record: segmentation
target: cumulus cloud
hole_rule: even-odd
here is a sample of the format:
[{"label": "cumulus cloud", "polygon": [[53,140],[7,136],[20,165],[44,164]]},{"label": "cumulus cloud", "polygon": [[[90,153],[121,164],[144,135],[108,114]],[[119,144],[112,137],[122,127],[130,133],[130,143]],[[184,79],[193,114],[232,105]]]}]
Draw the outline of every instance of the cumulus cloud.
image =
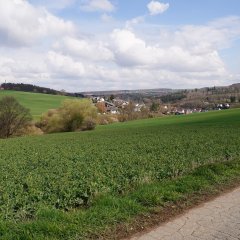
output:
[{"label": "cumulus cloud", "polygon": [[113,59],[113,54],[103,42],[90,40],[90,39],[87,40],[74,38],[72,37],[66,37],[61,41],[59,41],[54,44],[54,48],[57,50],[64,52],[65,54],[69,54],[76,57],[80,58],[86,61],[86,60],[93,61],[109,61]]},{"label": "cumulus cloud", "polygon": [[[228,80],[234,82],[240,76],[229,72],[221,55],[221,50],[230,47],[240,36],[240,17],[231,17],[219,19],[203,25],[168,26],[152,25],[146,22],[147,18],[138,17],[128,21],[126,25],[113,22],[104,31],[89,28],[89,32],[82,33],[81,24],[77,25],[56,16],[45,8],[31,4],[25,0],[10,0],[4,2],[0,0],[0,81],[23,82],[36,84],[60,89],[64,88],[69,91],[99,90],[110,89],[127,89],[169,87],[180,88],[227,84]],[[92,5],[96,11],[102,9],[106,12],[113,8],[103,7],[99,5]],[[70,0],[62,0],[62,3],[70,3]],[[89,0],[81,3],[95,2]]]},{"label": "cumulus cloud", "polygon": [[24,0],[12,0],[8,1],[0,1],[0,45],[17,46],[24,46],[33,44],[37,40],[39,40],[45,37],[57,36],[61,36],[65,34],[70,34],[74,32],[74,25],[70,21],[66,21],[57,17],[53,15],[43,8],[39,8],[35,7],[26,1]]},{"label": "cumulus cloud", "polygon": [[63,55],[60,53],[55,52],[53,51],[49,51],[48,56],[47,54],[48,66],[52,73],[53,77],[61,76],[68,77],[80,77],[84,75],[85,74],[85,70],[84,65],[80,62],[74,61],[71,57]]},{"label": "cumulus cloud", "polygon": [[106,0],[82,0],[80,5],[80,9],[84,11],[94,12],[95,11],[99,11],[110,12],[114,11],[115,7],[114,6],[111,2],[112,1]]},{"label": "cumulus cloud", "polygon": [[184,72],[182,71],[191,72],[210,71],[218,68],[223,69],[224,65],[217,51],[212,49],[211,51],[203,52],[201,54],[197,54],[190,50],[177,45],[173,45],[169,47],[165,47],[163,48],[157,45],[148,44],[142,39],[138,37],[132,32],[129,30],[122,29],[124,30],[116,29],[111,35],[113,43],[113,47],[112,49],[115,55],[116,63],[122,66],[143,67],[148,69],[161,68],[175,71]]},{"label": "cumulus cloud", "polygon": [[41,53],[35,53],[28,49],[12,49],[14,50],[9,49],[3,56],[3,52],[1,52],[0,61],[0,82],[4,82],[5,80],[11,82],[20,82],[38,84],[42,84],[42,83],[46,84],[49,79],[49,74],[46,63],[45,55]]},{"label": "cumulus cloud", "polygon": [[153,1],[150,2],[147,6],[147,7],[149,11],[150,15],[156,15],[161,14],[167,10],[168,10],[169,6],[170,6],[169,3],[162,3],[158,1],[153,0]]}]

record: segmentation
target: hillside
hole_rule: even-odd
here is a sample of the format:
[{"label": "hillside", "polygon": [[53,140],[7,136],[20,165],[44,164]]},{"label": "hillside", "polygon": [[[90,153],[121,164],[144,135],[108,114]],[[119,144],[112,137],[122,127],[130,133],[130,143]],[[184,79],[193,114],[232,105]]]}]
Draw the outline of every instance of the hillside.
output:
[{"label": "hillside", "polygon": [[[0,188],[1,192],[0,201],[0,235],[2,239],[98,239],[105,229],[114,228],[118,222],[126,222],[137,214],[152,210],[154,206],[161,206],[166,202],[181,199],[191,192],[199,191],[203,188],[210,189],[211,184],[226,182],[234,176],[239,176],[239,164],[240,140],[239,109],[195,114],[185,116],[174,116],[157,119],[140,120],[131,122],[100,126],[95,131],[89,132],[56,134],[34,137],[26,137],[4,140],[0,140]],[[219,164],[205,169],[200,168],[208,164]],[[198,173],[189,176],[194,170],[199,169]],[[226,170],[226,179],[221,175]]]},{"label": "hillside", "polygon": [[176,107],[193,108],[213,109],[216,104],[231,103],[232,106],[239,106],[240,98],[240,84],[235,83],[229,86],[218,86],[201,88],[189,89],[153,89],[131,90],[107,91],[103,91],[83,92],[79,94],[86,96],[93,96],[110,97],[112,94],[115,98],[119,98],[127,101],[131,100],[135,102],[148,104],[155,100],[161,104],[170,104]]},{"label": "hillside", "polygon": [[2,89],[6,90],[17,91],[27,92],[38,93],[49,94],[56,95],[60,95],[74,97],[78,97],[82,98],[84,96],[82,95],[77,93],[73,93],[67,92],[64,90],[59,91],[54,89],[48,88],[30,84],[20,83],[2,83],[4,84],[0,84],[0,90]]},{"label": "hillside", "polygon": [[3,90],[5,91],[0,91],[0,98],[4,97],[5,96],[12,96],[16,98],[22,105],[30,109],[31,112],[34,118],[34,119],[38,119],[41,115],[41,114],[45,112],[49,109],[51,109],[59,107],[64,100],[69,98],[70,97],[55,95],[37,93],[33,93],[17,91]]},{"label": "hillside", "polygon": [[227,103],[231,104],[232,107],[237,106],[239,106],[240,98],[240,85],[238,84],[234,84],[226,87],[208,87],[199,89],[187,90],[186,90],[179,92],[180,99],[174,102],[176,103],[180,106],[187,107],[191,107],[189,108],[195,107],[210,108],[214,106],[216,104]]}]

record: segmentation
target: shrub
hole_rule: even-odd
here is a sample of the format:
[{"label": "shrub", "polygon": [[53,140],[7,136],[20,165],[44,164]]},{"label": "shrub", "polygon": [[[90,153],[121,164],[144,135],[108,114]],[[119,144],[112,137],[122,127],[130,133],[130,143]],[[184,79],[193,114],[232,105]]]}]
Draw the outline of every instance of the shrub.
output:
[{"label": "shrub", "polygon": [[90,117],[87,117],[83,122],[81,128],[82,131],[91,130],[95,129],[96,125],[96,120]]},{"label": "shrub", "polygon": [[107,109],[104,102],[98,102],[97,104],[96,102],[96,106],[97,108],[99,113],[106,113],[107,111]]},{"label": "shrub", "polygon": [[33,124],[30,124],[20,131],[19,132],[18,134],[22,136],[27,136],[31,135],[29,136],[42,135],[43,133],[43,131],[38,127]]},{"label": "shrub", "polygon": [[95,106],[88,100],[65,100],[60,108],[54,110],[50,110],[42,116],[41,121],[36,125],[41,127],[43,131],[48,133],[61,132],[68,132],[80,130],[90,130],[94,129],[96,124],[95,120],[97,116],[97,110]]},{"label": "shrub", "polygon": [[118,117],[119,122],[123,122],[128,121],[128,115],[123,113],[120,113],[120,115]]},{"label": "shrub", "polygon": [[97,118],[97,123],[100,125],[105,125],[117,122],[119,122],[118,117],[117,115],[105,114],[99,114]]}]

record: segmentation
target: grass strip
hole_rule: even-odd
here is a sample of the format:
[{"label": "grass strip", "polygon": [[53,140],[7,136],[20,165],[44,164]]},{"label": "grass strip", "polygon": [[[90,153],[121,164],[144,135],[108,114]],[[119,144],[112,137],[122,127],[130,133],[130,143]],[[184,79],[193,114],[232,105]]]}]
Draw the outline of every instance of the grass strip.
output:
[{"label": "grass strip", "polygon": [[98,197],[88,209],[77,209],[72,211],[66,212],[43,206],[38,211],[35,218],[24,222],[12,221],[0,221],[0,239],[5,240],[26,240],[30,239],[39,240],[44,240],[69,239],[73,240],[82,239],[119,239],[151,225],[153,221],[146,221],[147,218],[151,219],[151,216],[156,215],[158,220],[161,214],[169,215],[169,209],[176,209],[177,214],[182,211],[183,206],[190,206],[195,205],[200,196],[212,196],[221,190],[229,188],[229,186],[240,184],[240,160],[235,160],[227,162],[212,164],[200,167],[190,174],[176,179],[169,180],[138,186],[135,190],[128,193],[123,196],[117,195],[108,195]]}]

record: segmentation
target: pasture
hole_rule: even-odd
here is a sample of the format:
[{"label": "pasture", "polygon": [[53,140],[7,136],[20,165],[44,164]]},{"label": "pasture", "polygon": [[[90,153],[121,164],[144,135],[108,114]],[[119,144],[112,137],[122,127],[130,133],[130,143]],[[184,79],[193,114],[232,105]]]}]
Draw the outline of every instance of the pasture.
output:
[{"label": "pasture", "polygon": [[33,117],[35,120],[39,119],[42,113],[46,112],[50,109],[54,109],[59,107],[64,100],[69,98],[69,97],[57,95],[44,94],[38,93],[34,93],[17,91],[13,91],[3,90],[5,91],[0,91],[0,98],[4,97],[5,96],[12,96],[16,98],[20,103],[21,104],[27,108],[29,108]]}]

